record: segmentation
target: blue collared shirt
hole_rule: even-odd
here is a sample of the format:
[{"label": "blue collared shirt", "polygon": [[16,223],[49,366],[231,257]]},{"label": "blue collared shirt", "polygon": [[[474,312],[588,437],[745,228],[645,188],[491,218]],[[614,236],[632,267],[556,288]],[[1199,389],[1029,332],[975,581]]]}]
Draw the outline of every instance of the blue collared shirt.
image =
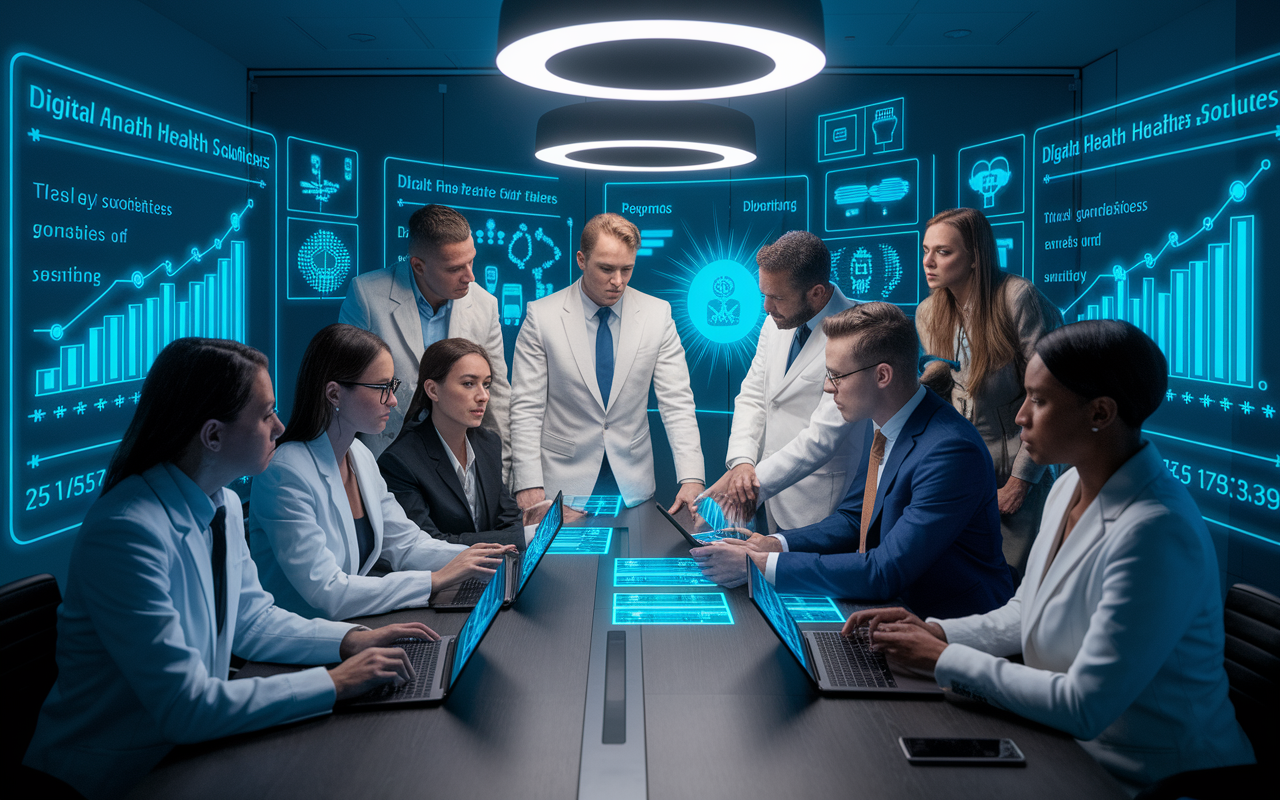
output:
[{"label": "blue collared shirt", "polygon": [[434,309],[424,297],[418,287],[416,280],[411,277],[416,302],[419,313],[423,339],[424,350],[433,344],[448,337],[448,331],[453,301],[449,300],[438,310]]}]

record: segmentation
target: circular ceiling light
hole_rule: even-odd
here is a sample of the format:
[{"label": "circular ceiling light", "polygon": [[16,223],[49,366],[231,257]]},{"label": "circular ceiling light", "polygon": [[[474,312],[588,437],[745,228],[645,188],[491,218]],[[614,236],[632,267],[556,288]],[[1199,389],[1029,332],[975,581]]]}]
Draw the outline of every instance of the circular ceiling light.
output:
[{"label": "circular ceiling light", "polygon": [[663,172],[735,167],[756,159],[754,122],[747,114],[723,106],[695,103],[633,103],[622,101],[602,101],[576,104],[548,111],[539,120],[536,133],[535,155],[540,160],[557,165],[590,169],[637,172]]},{"label": "circular ceiling light", "polygon": [[786,88],[812,78],[825,66],[823,14],[820,0],[795,0],[785,3],[767,0],[634,0],[630,3],[604,4],[597,0],[505,0],[500,11],[497,67],[511,79],[541,89],[586,97],[655,101],[697,100],[742,96]]}]

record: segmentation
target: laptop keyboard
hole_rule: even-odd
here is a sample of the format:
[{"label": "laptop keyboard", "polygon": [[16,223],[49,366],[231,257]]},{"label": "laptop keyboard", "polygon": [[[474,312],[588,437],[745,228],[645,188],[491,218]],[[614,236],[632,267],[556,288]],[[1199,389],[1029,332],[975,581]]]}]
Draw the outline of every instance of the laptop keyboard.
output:
[{"label": "laptop keyboard", "polygon": [[883,654],[870,650],[867,642],[860,637],[846,638],[837,631],[813,631],[826,671],[828,680],[833,686],[867,688],[897,688]]},{"label": "laptop keyboard", "polygon": [[407,654],[415,672],[415,678],[397,688],[390,684],[380,686],[360,697],[356,702],[363,702],[395,700],[411,700],[429,697],[435,684],[436,669],[441,641],[407,640],[396,642],[393,646],[402,648]]},{"label": "laptop keyboard", "polygon": [[466,580],[460,584],[458,590],[450,604],[453,605],[475,605],[484,591],[488,583],[488,579],[482,579],[473,577]]}]

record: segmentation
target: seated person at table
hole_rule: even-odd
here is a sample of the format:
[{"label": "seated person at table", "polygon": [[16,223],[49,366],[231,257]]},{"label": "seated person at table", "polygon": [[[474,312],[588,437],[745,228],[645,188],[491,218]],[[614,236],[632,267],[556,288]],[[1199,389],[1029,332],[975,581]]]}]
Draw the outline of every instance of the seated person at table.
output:
[{"label": "seated person at table", "polygon": [[[463,338],[448,338],[430,345],[422,357],[415,391],[405,418],[405,427],[397,439],[377,460],[388,487],[412,522],[438,539],[465,545],[487,542],[525,546],[527,537],[520,510],[502,480],[502,443],[499,435],[480,426],[490,398],[491,361],[484,347]],[[528,539],[536,528],[529,525]]]},{"label": "seated person at table", "polygon": [[[1184,771],[1254,763],[1252,747],[1235,717],[1224,667],[1224,627],[1217,557],[1202,516],[1184,486],[1170,474],[1155,446],[1141,437],[1142,422],[1161,405],[1167,385],[1167,361],[1153,341],[1129,323],[1098,320],[1067,325],[1040,338],[1025,375],[1026,398],[1017,416],[1023,444],[1037,463],[1071,465],[1052,487],[1023,581],[1014,599],[991,613],[923,622],[903,609],[876,609],[851,615],[844,632],[867,625],[873,647],[910,666],[933,671],[940,686],[1070,733],[1108,770],[1128,783],[1145,784]],[[1021,653],[1025,665],[1004,658]]]},{"label": "seated person at table", "polygon": [[[380,337],[359,328],[337,322],[319,331],[308,345],[298,372],[292,417],[269,467],[252,483],[249,528],[251,552],[261,571],[263,586],[275,596],[277,604],[308,617],[344,618],[382,613],[400,608],[427,605],[432,592],[468,578],[492,575],[506,547],[496,544],[459,545],[437,540],[409,520],[387,487],[368,448],[354,437],[359,433],[380,433],[396,403],[394,365],[390,352]],[[379,560],[386,560],[394,571],[379,577],[369,574]]]},{"label": "seated person at table", "polygon": [[691,551],[708,579],[730,587],[745,581],[745,557],[750,557],[782,594],[816,594],[878,603],[898,598],[922,613],[980,613],[1002,606],[1012,594],[1011,575],[1003,557],[994,471],[989,451],[974,427],[949,405],[917,383],[918,338],[910,320],[894,305],[879,302],[862,304],[826,318],[827,391],[846,420],[870,419],[862,433],[869,459],[862,463],[837,511],[818,523],[744,541],[730,539]]},{"label": "seated person at table", "polygon": [[[265,469],[282,426],[274,413],[275,401],[265,355],[233,341],[185,338],[167,345],[150,368],[135,414],[107,470],[102,490],[76,536],[57,626],[57,680],[44,703],[23,764],[58,778],[88,798],[121,797],[177,744],[204,741],[328,713],[336,700],[358,696],[378,685],[403,682],[414,674],[403,649],[383,647],[402,637],[439,638],[422,623],[390,625],[373,631],[344,623],[305,619],[274,606],[261,585],[245,544],[240,500],[225,484]],[[249,659],[306,664],[343,663],[329,670],[319,668],[253,680],[227,681],[231,654]]]}]

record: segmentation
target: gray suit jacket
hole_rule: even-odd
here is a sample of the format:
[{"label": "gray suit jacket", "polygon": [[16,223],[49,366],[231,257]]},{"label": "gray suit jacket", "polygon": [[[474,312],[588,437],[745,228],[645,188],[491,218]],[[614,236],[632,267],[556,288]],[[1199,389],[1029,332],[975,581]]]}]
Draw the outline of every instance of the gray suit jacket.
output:
[{"label": "gray suit jacket", "polygon": [[[391,265],[384,269],[362,274],[353,279],[339,314],[339,321],[371,331],[384,340],[391,349],[397,376],[403,383],[397,395],[398,402],[382,435],[359,436],[376,458],[396,439],[403,425],[403,416],[415,391],[420,362],[424,351],[421,323],[414,292],[412,271],[407,261]],[[500,435],[503,445],[504,476],[509,473],[511,459],[509,429],[510,390],[497,300],[477,283],[473,283],[466,296],[453,302],[448,332],[450,338],[465,338],[480,344],[488,350],[492,364],[493,379],[490,391],[491,396],[482,425]]]}]

